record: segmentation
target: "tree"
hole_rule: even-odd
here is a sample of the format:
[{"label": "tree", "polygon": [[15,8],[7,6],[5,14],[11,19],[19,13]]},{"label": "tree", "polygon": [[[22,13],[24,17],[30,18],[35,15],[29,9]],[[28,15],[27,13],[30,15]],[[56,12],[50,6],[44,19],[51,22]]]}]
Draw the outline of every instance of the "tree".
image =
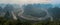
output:
[{"label": "tree", "polygon": [[7,21],[4,17],[0,17],[0,25],[2,25]]}]

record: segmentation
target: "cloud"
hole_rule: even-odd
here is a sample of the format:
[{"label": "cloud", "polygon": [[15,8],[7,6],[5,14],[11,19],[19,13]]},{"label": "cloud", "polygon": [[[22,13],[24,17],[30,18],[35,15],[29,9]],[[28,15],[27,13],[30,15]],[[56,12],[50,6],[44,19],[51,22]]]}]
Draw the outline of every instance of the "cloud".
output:
[{"label": "cloud", "polygon": [[50,0],[0,0],[0,3],[15,3],[19,4],[30,3],[50,3],[52,1]]},{"label": "cloud", "polygon": [[60,4],[60,0],[53,0],[53,2],[51,3],[56,4]]},{"label": "cloud", "polygon": [[49,3],[51,1],[49,0],[20,0],[20,2],[25,3]]}]

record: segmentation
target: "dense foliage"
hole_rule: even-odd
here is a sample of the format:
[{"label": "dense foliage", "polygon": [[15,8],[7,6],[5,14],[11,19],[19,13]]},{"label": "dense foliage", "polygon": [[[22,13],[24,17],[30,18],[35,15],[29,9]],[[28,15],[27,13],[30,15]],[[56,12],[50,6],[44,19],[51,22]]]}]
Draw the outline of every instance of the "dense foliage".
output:
[{"label": "dense foliage", "polygon": [[27,22],[22,22],[19,20],[8,20],[3,17],[0,17],[0,25],[60,25],[60,21],[43,21],[37,22],[33,22],[25,21]]}]

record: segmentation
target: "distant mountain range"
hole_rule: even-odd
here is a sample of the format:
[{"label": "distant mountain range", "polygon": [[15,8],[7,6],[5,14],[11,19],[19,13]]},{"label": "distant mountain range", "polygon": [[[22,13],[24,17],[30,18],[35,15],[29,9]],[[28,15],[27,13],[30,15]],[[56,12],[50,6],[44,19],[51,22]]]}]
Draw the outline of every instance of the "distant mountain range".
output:
[{"label": "distant mountain range", "polygon": [[[59,8],[59,5],[55,4],[55,5],[52,5],[52,4],[28,4],[28,5],[24,5],[24,13],[25,13],[25,15],[30,15],[35,17],[36,16],[36,17],[40,17],[40,15],[45,17],[46,13],[44,12],[45,14],[43,14],[43,11],[42,14],[39,13],[41,12],[41,8],[45,10],[46,9],[48,13],[49,12],[50,16],[53,17],[53,19],[56,19],[57,20],[57,19],[59,20],[60,17],[59,15],[60,13],[57,12],[60,12],[60,8]],[[47,9],[46,8],[47,8]],[[58,17],[57,17],[58,16]],[[43,20],[43,19],[42,20]]]},{"label": "distant mountain range", "polygon": [[[60,17],[59,14],[60,16],[60,4],[54,4],[56,5],[48,4],[28,4],[26,5],[22,5],[24,10],[24,13],[22,14],[26,15],[30,15],[35,17],[39,17],[44,16],[44,18],[47,14],[46,12],[41,10],[41,8],[46,9],[47,7],[47,12],[49,12],[50,15],[54,17],[55,15],[55,18],[58,18]],[[11,13],[11,11],[14,11],[16,15],[17,14],[19,14],[15,12],[17,12],[21,13],[19,12],[20,8],[20,5],[16,4],[0,4],[0,15],[4,16],[7,11]],[[57,14],[57,15],[56,16],[56,14]],[[57,16],[58,16],[59,17],[57,17]]]}]

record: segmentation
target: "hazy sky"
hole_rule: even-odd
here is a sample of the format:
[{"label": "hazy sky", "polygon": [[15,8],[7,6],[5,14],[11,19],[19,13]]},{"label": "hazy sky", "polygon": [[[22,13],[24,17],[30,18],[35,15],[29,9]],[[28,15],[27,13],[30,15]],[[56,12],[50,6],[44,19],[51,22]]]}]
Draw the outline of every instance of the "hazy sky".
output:
[{"label": "hazy sky", "polygon": [[31,3],[55,3],[53,4],[58,3],[60,3],[60,0],[0,0],[0,3],[15,3],[20,4],[29,3],[33,4]]}]

